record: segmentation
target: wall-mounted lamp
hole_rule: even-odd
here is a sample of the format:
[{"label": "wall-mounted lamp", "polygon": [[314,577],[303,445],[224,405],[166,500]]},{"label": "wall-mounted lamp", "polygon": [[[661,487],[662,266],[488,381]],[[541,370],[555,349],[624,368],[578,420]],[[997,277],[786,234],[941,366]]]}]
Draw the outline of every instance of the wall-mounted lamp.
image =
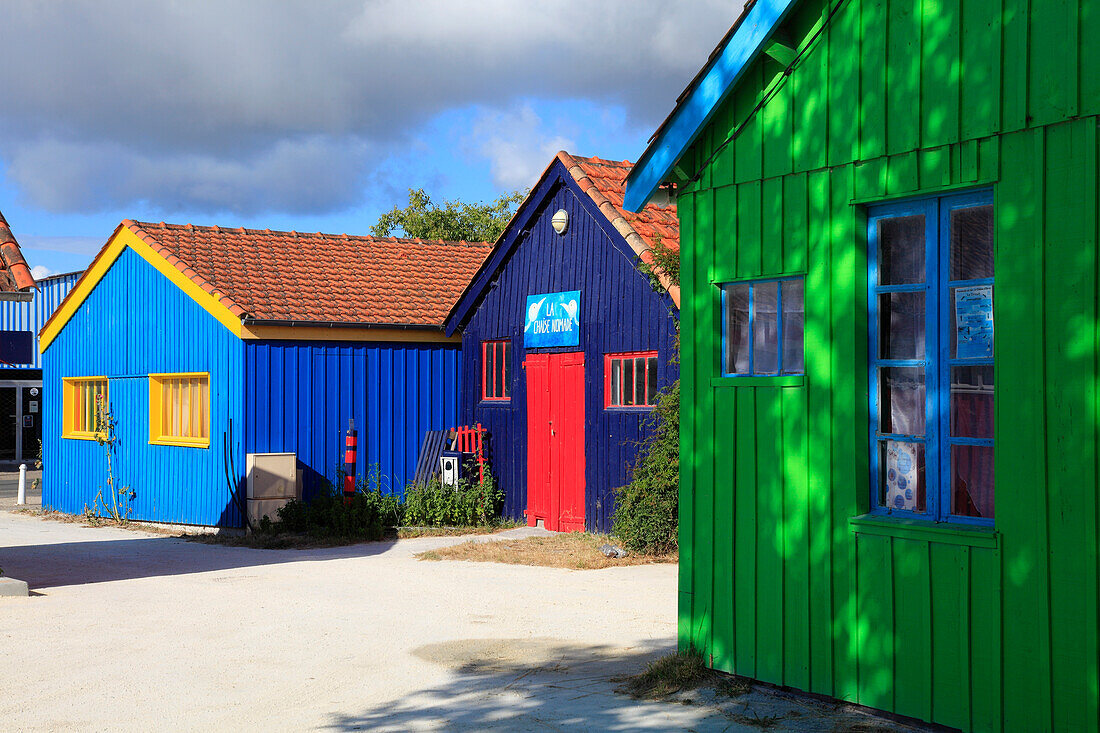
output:
[{"label": "wall-mounted lamp", "polygon": [[568,228],[569,218],[568,212],[563,209],[559,209],[553,216],[551,222],[554,230],[558,235],[563,235]]}]

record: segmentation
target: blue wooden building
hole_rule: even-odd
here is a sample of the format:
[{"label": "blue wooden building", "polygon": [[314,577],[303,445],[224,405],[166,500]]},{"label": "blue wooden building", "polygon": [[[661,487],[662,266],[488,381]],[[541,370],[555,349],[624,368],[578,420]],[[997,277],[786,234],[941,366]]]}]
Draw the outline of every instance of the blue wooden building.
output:
[{"label": "blue wooden building", "polygon": [[106,500],[106,450],[96,441],[95,404],[105,400],[114,419],[113,461],[116,487],[128,487],[125,506],[132,519],[236,527],[243,523],[238,501],[247,453],[294,453],[307,495],[332,478],[343,461],[343,435],[351,419],[359,432],[358,465],[362,474],[377,470],[384,490],[400,493],[412,477],[423,433],[457,424],[460,381],[460,339],[443,334],[444,317],[489,251],[489,245],[141,223],[124,220],[40,335],[45,387],[63,397],[45,403],[43,505],[74,513]]},{"label": "blue wooden building", "polygon": [[42,406],[47,398],[43,390],[41,362],[37,341],[39,331],[75,284],[81,273],[73,272],[40,278],[35,283],[35,287],[18,293],[18,299],[0,298],[0,331],[22,344],[16,351],[26,354],[26,361],[0,361],[0,462],[8,463],[33,462],[38,454],[42,428]]},{"label": "blue wooden building", "polygon": [[632,164],[571,156],[563,151],[550,163],[447,318],[447,335],[461,332],[464,351],[461,408],[464,423],[480,423],[488,429],[492,470],[505,494],[505,515],[556,530],[609,530],[614,509],[614,488],[626,484],[656,392],[676,379],[677,367],[669,361],[674,349],[679,288],[655,291],[635,263],[660,240],[668,249],[678,248],[676,209],[649,204],[638,215],[622,210],[623,184]]}]

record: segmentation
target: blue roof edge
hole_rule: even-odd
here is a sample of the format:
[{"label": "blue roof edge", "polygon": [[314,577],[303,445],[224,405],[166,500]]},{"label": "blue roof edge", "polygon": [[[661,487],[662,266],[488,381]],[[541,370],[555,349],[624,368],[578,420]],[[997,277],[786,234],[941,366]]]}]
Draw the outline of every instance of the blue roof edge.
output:
[{"label": "blue roof edge", "polygon": [[764,46],[772,33],[798,0],[757,0],[705,74],[686,99],[675,108],[668,123],[635,164],[626,181],[624,209],[637,213],[643,208],[675,165],[694,141]]}]

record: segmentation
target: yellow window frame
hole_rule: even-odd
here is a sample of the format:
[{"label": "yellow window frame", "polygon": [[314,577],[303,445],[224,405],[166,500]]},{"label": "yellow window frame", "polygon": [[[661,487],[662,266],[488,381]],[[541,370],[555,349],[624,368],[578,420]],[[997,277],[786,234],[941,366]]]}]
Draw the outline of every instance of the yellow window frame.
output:
[{"label": "yellow window frame", "polygon": [[[181,373],[161,373],[149,375],[149,444],[208,448],[210,443],[211,418],[210,413],[210,372],[185,372]],[[176,405],[177,411],[170,413],[166,408],[168,396],[180,401],[183,397],[183,386],[187,382],[186,413]],[[198,409],[198,424],[196,426],[193,382],[203,379]],[[166,422],[170,417],[177,429],[170,429]],[[175,394],[166,394],[166,390],[176,390]]]},{"label": "yellow window frame", "polygon": [[[70,439],[93,440],[107,440],[106,432],[93,430],[97,417],[96,397],[99,393],[94,386],[102,383],[102,399],[109,408],[109,380],[107,376],[91,376],[87,377],[63,377],[63,408],[62,437]],[[77,406],[81,406],[82,421],[77,419]]]}]

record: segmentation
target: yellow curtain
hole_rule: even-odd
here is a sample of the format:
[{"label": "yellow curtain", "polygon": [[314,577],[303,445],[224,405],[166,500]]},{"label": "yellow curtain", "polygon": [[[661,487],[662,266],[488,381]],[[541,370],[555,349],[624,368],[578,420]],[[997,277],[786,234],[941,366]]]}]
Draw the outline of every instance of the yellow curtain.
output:
[{"label": "yellow curtain", "polygon": [[162,434],[168,437],[203,439],[208,437],[208,379],[204,377],[180,377],[162,379]]}]

